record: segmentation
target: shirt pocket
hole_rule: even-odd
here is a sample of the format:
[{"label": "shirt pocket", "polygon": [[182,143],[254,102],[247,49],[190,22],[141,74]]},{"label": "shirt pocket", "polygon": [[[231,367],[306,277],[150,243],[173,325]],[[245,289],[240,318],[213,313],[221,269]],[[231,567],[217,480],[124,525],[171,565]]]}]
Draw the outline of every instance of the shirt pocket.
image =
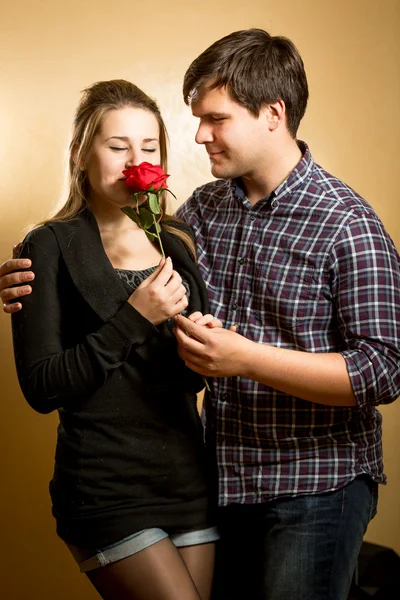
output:
[{"label": "shirt pocket", "polygon": [[317,294],[317,285],[314,279],[315,266],[305,257],[297,257],[279,250],[274,253],[266,253],[258,259],[258,266],[256,272],[254,295],[256,302],[255,319],[265,324],[272,323],[283,329],[299,325],[312,318],[315,314]]}]

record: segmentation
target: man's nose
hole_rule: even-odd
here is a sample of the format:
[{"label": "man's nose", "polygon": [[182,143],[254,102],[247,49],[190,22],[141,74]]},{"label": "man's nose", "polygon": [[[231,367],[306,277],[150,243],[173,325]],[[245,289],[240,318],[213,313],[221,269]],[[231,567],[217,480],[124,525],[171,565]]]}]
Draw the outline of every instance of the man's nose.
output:
[{"label": "man's nose", "polygon": [[214,139],[212,128],[209,124],[204,123],[200,123],[195,138],[196,143],[201,144],[212,142]]}]

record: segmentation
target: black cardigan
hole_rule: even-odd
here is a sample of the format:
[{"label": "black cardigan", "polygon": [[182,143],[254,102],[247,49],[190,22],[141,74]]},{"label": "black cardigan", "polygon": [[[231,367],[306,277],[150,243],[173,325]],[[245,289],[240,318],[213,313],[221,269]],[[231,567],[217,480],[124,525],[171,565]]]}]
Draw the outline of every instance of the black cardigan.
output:
[{"label": "black cardigan", "polygon": [[[58,409],[60,419],[54,473],[50,488],[58,534],[66,541],[79,546],[102,548],[144,528],[161,527],[171,533],[206,527],[212,523],[209,481],[201,424],[196,410],[196,393],[202,386],[202,379],[184,366],[177,353],[175,339],[166,323],[156,327],[139,314],[127,301],[132,291],[117,275],[104,251],[95,217],[88,211],[84,215],[66,223],[50,223],[31,232],[24,241],[20,254],[31,259],[36,276],[32,285],[33,293],[22,300],[24,310],[13,315],[14,350],[19,381],[25,397],[33,408],[43,414]],[[206,290],[190,254],[180,239],[164,231],[161,235],[166,254],[172,258],[174,267],[190,284],[190,310],[209,311]]]}]

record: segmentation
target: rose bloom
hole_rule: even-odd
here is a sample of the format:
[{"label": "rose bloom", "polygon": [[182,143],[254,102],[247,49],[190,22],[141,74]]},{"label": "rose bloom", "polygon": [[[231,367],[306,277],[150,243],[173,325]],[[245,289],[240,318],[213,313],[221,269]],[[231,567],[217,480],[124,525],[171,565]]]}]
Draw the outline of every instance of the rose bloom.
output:
[{"label": "rose bloom", "polygon": [[141,164],[133,166],[126,170],[121,171],[126,178],[125,184],[134,192],[141,192],[151,189],[158,190],[162,188],[166,189],[168,187],[165,182],[169,175],[165,173],[160,165],[153,165],[147,162],[142,162]]}]

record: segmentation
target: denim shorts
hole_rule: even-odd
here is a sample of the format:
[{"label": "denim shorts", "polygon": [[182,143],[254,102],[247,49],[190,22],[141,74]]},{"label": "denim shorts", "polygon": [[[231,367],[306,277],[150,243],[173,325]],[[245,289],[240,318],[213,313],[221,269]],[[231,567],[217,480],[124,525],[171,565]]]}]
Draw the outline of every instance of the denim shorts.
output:
[{"label": "denim shorts", "polygon": [[104,548],[95,550],[94,549],[77,547],[68,543],[66,544],[79,566],[81,572],[86,572],[99,568],[128,557],[164,539],[169,537],[176,547],[181,547],[216,542],[219,538],[219,534],[216,527],[212,527],[203,530],[191,531],[168,535],[164,530],[157,528],[146,529],[138,532],[123,539],[118,542]]}]

